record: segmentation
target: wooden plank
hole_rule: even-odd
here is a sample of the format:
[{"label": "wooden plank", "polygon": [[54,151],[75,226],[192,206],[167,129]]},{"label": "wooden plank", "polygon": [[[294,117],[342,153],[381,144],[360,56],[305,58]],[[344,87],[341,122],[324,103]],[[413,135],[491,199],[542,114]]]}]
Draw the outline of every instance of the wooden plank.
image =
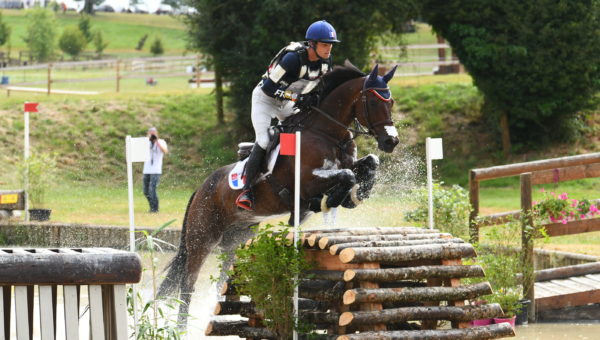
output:
[{"label": "wooden plank", "polygon": [[93,340],[105,340],[104,327],[102,299],[102,287],[99,285],[89,285],[88,289],[90,308],[90,329]]},{"label": "wooden plank", "polygon": [[41,285],[43,286],[38,286],[39,294],[39,302],[40,322],[41,340],[54,340],[56,332],[55,317],[55,313],[53,297],[53,286]]},{"label": "wooden plank", "polygon": [[30,319],[29,315],[28,286],[15,286],[15,306],[17,338],[19,340],[32,340],[30,336],[30,326],[33,320]]},{"label": "wooden plank", "polygon": [[551,309],[557,309],[566,307],[579,306],[586,305],[592,303],[600,303],[600,290],[595,290],[591,291],[587,291],[570,294],[567,294],[536,299],[536,303],[537,311],[539,312]]},{"label": "wooden plank", "polygon": [[542,283],[538,283],[536,284],[536,288],[540,287],[546,291],[548,292],[549,296],[554,296],[562,294],[560,292],[556,290],[555,285],[554,285],[549,282],[544,282]]},{"label": "wooden plank", "polygon": [[532,184],[536,185],[541,184],[555,183],[588,178],[600,177],[600,163],[581,165],[563,168],[558,168],[533,172],[532,177]]},{"label": "wooden plank", "polygon": [[478,227],[491,226],[501,224],[503,224],[517,220],[520,218],[520,210],[515,211],[511,211],[500,213],[487,215],[483,216],[479,216],[479,220]]},{"label": "wooden plank", "polygon": [[591,153],[581,155],[541,160],[528,162],[516,163],[485,168],[476,169],[470,170],[474,172],[474,179],[481,180],[513,176],[519,175],[526,172],[545,170],[568,167],[587,164],[600,163],[600,153]]},{"label": "wooden plank", "polygon": [[128,328],[127,322],[128,318],[126,300],[126,285],[114,285],[113,287],[114,305],[114,310],[116,333],[116,340],[127,340],[128,338],[127,330]]},{"label": "wooden plank", "polygon": [[[381,303],[360,303],[360,311],[381,311],[383,308]],[[358,283],[360,288],[365,288],[369,289],[373,288],[379,288],[379,284],[375,282],[366,281],[362,281]],[[365,328],[363,330],[383,331],[387,330],[386,325],[381,323],[379,324],[375,324]],[[380,268],[380,264],[372,262],[374,263],[362,263],[361,266],[364,269],[376,269]]]},{"label": "wooden plank", "polygon": [[573,280],[554,280],[550,282],[562,287],[563,287],[566,291],[571,293],[583,291],[593,289],[593,287],[588,286],[590,285],[585,285]]},{"label": "wooden plank", "polygon": [[[566,224],[558,223],[554,223],[543,225],[546,229],[546,233],[551,237],[555,236],[570,235],[591,232],[600,231],[600,217],[595,218],[585,219],[584,220],[570,221]],[[544,236],[540,235],[536,235],[537,238],[543,238]]]},{"label": "wooden plank", "polygon": [[[600,273],[600,262],[591,262],[593,263],[588,263],[576,265],[545,269],[536,271],[535,274],[537,282],[571,277],[576,276],[581,276],[589,274]],[[597,276],[600,278],[600,275]]]},{"label": "wooden plank", "polygon": [[0,286],[0,329],[4,330],[0,334],[0,340],[10,340],[10,327],[11,305],[11,286]]},{"label": "wooden plank", "polygon": [[585,275],[585,277],[591,280],[597,281],[600,285],[600,274],[587,274],[589,275]]},{"label": "wooden plank", "polygon": [[66,340],[79,340],[79,296],[78,287],[74,285],[64,285],[63,289],[65,329]]},{"label": "wooden plank", "polygon": [[564,295],[574,293],[579,291],[571,289],[556,284],[552,282],[546,282],[546,284],[547,288],[548,288],[558,293],[556,294],[559,295]]},{"label": "wooden plank", "polygon": [[[30,92],[47,93],[49,89],[39,88],[23,87],[11,86],[6,87],[7,93],[10,93],[11,91],[26,92]],[[66,90],[62,90],[52,89],[50,93],[61,94],[86,95],[96,95],[100,93],[96,91],[82,91]]]},{"label": "wooden plank", "polygon": [[[453,259],[451,260],[441,260],[441,264],[445,266],[462,266],[462,259]],[[461,278],[451,278],[445,280],[447,284],[451,287],[457,287],[461,286]],[[467,322],[462,322],[452,321],[451,324],[453,328],[469,328],[471,323]],[[460,307],[465,306],[464,300],[455,300],[453,301],[448,301],[450,306],[455,306]]]},{"label": "wooden plank", "polygon": [[581,283],[590,287],[590,290],[596,289],[600,289],[600,284],[594,280],[589,279],[585,277],[571,277],[570,280]]}]

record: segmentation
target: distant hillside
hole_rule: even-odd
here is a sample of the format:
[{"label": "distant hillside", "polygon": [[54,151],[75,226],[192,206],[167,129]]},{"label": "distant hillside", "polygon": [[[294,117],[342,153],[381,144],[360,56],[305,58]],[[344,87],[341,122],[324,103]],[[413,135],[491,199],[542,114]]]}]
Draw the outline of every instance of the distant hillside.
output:
[{"label": "distant hillside", "polygon": [[[165,15],[97,12],[91,19],[92,31],[97,30],[102,31],[105,41],[109,43],[104,53],[122,57],[145,56],[150,56],[149,48],[155,37],[160,36],[162,40],[166,55],[181,55],[186,49],[186,33],[184,24],[176,17]],[[22,38],[25,34],[27,25],[26,10],[1,10],[3,19],[12,30],[10,41],[11,55],[14,59],[19,51],[28,49]],[[66,26],[77,25],[80,15],[74,12],[56,13],[59,35]],[[144,47],[140,52],[135,49],[140,39],[146,34],[148,35]],[[86,50],[93,51],[93,45],[89,44]],[[0,50],[6,51],[8,43]]]}]

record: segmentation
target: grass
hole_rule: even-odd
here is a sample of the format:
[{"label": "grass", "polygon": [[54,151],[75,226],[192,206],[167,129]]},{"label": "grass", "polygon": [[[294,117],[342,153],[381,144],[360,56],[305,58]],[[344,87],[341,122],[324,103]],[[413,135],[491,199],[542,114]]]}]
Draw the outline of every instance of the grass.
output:
[{"label": "grass", "polygon": [[[92,30],[101,30],[105,41],[109,43],[105,53],[122,57],[145,56],[151,56],[149,49],[151,42],[159,35],[162,39],[166,55],[181,55],[186,49],[186,36],[185,25],[176,17],[164,15],[116,13],[107,13],[99,12],[90,18]],[[3,21],[7,23],[12,30],[10,41],[13,59],[18,56],[18,51],[27,50],[26,45],[22,38],[25,34],[27,25],[27,10],[10,10],[6,9],[2,11]],[[79,14],[74,12],[60,13],[56,14],[58,37],[66,26],[78,25]],[[149,35],[143,50],[139,51],[135,49],[140,38],[145,34]],[[89,44],[88,50],[93,50],[93,45]]]}]

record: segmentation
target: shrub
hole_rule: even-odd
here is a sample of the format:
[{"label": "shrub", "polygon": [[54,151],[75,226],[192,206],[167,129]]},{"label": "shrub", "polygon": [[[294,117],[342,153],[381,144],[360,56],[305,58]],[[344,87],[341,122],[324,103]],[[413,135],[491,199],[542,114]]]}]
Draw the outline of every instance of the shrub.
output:
[{"label": "shrub", "polygon": [[10,37],[11,30],[9,26],[2,20],[2,12],[0,12],[0,46],[4,45],[9,39]]},{"label": "shrub", "polygon": [[48,60],[53,56],[54,52],[57,32],[56,31],[57,24],[54,13],[48,10],[38,8],[28,11],[27,12],[28,24],[24,38],[23,38],[26,43],[31,54],[36,61],[43,62]]},{"label": "shrub", "polygon": [[61,50],[65,53],[69,55],[74,59],[83,51],[87,43],[87,41],[84,35],[77,26],[66,27],[59,40],[59,46]]},{"label": "shrub", "polygon": [[281,231],[274,231],[270,224],[263,228],[256,227],[257,234],[250,246],[238,248],[235,253],[237,258],[233,272],[228,273],[234,278],[233,283],[238,286],[239,294],[250,296],[258,309],[263,312],[266,326],[277,334],[279,339],[290,339],[294,328],[293,303],[292,298],[297,282],[294,278],[299,277],[301,273],[309,268],[302,251],[298,251],[286,237],[289,231],[289,226],[285,226]]},{"label": "shrub", "polygon": [[56,169],[56,157],[52,154],[32,152],[27,160],[23,160],[18,167],[20,180],[23,184],[26,176],[28,183],[28,187],[27,191],[28,197],[31,203],[31,208],[44,208],[45,200],[45,195],[49,187],[53,180]]},{"label": "shrub", "polygon": [[[443,232],[449,233],[456,237],[464,238],[468,238],[469,228],[469,216],[472,210],[467,191],[461,187],[457,185],[447,188],[441,186],[442,183],[434,183],[433,190],[434,222],[436,228]],[[416,206],[415,210],[410,211],[405,214],[405,220],[407,221],[427,223],[429,206],[428,199],[428,191],[426,187],[415,189],[412,199]]]},{"label": "shrub", "polygon": [[139,40],[136,47],[135,48],[136,50],[141,51],[143,48],[148,37],[148,34],[144,34]]},{"label": "shrub", "polygon": [[108,42],[105,42],[101,31],[96,31],[93,35],[93,42],[96,54],[97,53],[100,57],[103,53],[104,49],[108,46]]},{"label": "shrub", "polygon": [[162,55],[164,52],[164,48],[162,43],[162,39],[160,37],[156,37],[152,44],[150,48],[150,52],[155,56]]},{"label": "shrub", "polygon": [[91,30],[91,24],[89,15],[83,13],[80,17],[78,24],[78,27],[81,32],[84,36],[85,38],[88,43],[92,41],[93,37]]}]

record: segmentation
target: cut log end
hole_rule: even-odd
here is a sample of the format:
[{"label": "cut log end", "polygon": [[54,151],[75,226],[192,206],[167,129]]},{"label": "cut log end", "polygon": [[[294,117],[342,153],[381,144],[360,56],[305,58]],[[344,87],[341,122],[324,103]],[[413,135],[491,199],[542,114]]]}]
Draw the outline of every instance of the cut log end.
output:
[{"label": "cut log end", "polygon": [[318,236],[318,234],[313,234],[308,237],[308,242],[309,246],[314,247],[316,243],[316,240]]},{"label": "cut log end", "polygon": [[355,250],[351,248],[347,248],[347,249],[342,250],[339,255],[339,258],[342,263],[349,263],[354,259],[355,255]]},{"label": "cut log end", "polygon": [[356,300],[356,294],[354,291],[350,290],[349,290],[345,292],[343,296],[343,302],[345,305],[349,305],[355,302]]},{"label": "cut log end", "polygon": [[342,313],[339,319],[339,326],[346,326],[352,323],[352,321],[354,318],[353,314],[350,312],[346,312]]},{"label": "cut log end", "polygon": [[213,326],[214,328],[213,323],[215,321],[210,321],[205,331],[205,335],[208,336],[210,336],[213,332]]},{"label": "cut log end", "polygon": [[221,304],[219,303],[217,303],[214,310],[213,314],[216,315],[220,315],[221,311],[222,307],[221,309]]},{"label": "cut log end", "polygon": [[343,279],[344,277],[344,281],[348,282],[352,281],[355,277],[356,276],[356,272],[353,270],[349,269],[345,271],[344,274]]},{"label": "cut log end", "polygon": [[345,335],[341,335],[343,336],[339,336],[336,340],[349,340],[349,337]]},{"label": "cut log end", "polygon": [[330,254],[333,255],[337,255],[338,245],[332,245],[329,250]]},{"label": "cut log end", "polygon": [[320,249],[326,249],[329,243],[329,238],[325,237],[323,237],[319,240],[318,244]]}]

